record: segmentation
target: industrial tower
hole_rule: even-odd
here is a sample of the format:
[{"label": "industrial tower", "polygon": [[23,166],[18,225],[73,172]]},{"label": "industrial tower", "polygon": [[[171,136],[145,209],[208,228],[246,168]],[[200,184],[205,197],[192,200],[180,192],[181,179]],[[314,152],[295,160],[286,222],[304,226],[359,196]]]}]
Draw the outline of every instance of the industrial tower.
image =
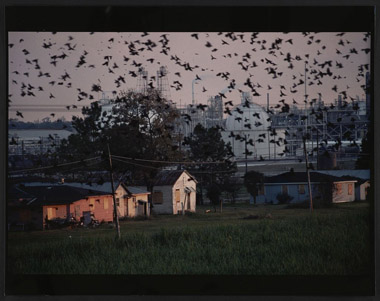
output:
[{"label": "industrial tower", "polygon": [[147,91],[148,81],[148,73],[142,66],[139,70],[138,74],[137,91],[138,93],[142,93],[142,94],[146,95]]},{"label": "industrial tower", "polygon": [[157,72],[157,76],[156,81],[157,79],[157,87],[160,94],[162,98],[170,99],[171,95],[170,96],[170,91],[168,79],[168,72],[166,67],[165,66],[161,66]]}]

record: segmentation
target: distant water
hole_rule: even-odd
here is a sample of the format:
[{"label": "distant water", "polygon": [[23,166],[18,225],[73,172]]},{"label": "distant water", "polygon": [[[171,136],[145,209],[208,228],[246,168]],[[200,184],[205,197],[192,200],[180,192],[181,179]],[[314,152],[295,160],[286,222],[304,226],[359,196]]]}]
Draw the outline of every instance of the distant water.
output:
[{"label": "distant water", "polygon": [[66,130],[43,129],[9,129],[8,132],[8,138],[14,137],[18,137],[23,140],[39,140],[40,138],[41,137],[46,138],[50,135],[49,134],[53,136],[54,138],[56,134],[60,139],[67,139],[69,135],[73,134],[74,133]]}]

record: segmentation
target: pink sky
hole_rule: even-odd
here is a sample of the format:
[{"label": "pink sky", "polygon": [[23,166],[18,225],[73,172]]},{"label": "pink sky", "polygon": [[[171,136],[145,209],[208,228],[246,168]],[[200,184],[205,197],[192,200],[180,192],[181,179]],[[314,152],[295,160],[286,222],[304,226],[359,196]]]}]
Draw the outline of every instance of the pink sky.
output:
[{"label": "pink sky", "polygon": [[[364,76],[358,76],[360,65],[370,64],[370,54],[361,49],[370,48],[370,39],[364,40],[365,33],[346,33],[339,37],[336,33],[309,33],[305,36],[301,33],[258,33],[255,39],[251,42],[252,33],[235,33],[231,35],[224,33],[198,33],[198,40],[191,36],[194,33],[165,33],[167,38],[167,55],[162,53],[162,33],[150,33],[144,36],[140,33],[113,33],[59,32],[55,34],[40,32],[9,32],[9,43],[14,45],[9,49],[9,92],[11,101],[9,113],[10,118],[16,118],[16,111],[22,112],[25,121],[32,121],[56,114],[53,119],[64,116],[67,120],[71,120],[72,115],[80,115],[80,110],[67,110],[64,106],[73,105],[81,106],[90,104],[93,100],[85,99],[78,102],[78,92],[83,91],[94,96],[97,101],[101,93],[91,92],[92,84],[99,84],[103,91],[118,91],[137,88],[137,78],[131,77],[129,72],[139,69],[131,63],[142,64],[151,76],[155,75],[160,66],[167,66],[169,85],[178,80],[183,86],[180,91],[170,88],[171,98],[178,105],[191,104],[192,94],[192,82],[197,74],[202,80],[194,84],[196,103],[205,103],[209,97],[224,91],[227,97],[224,101],[232,100],[235,105],[241,101],[238,90],[251,91],[244,83],[249,77],[260,96],[253,96],[253,102],[266,106],[267,93],[270,93],[270,103],[275,106],[281,98],[291,105],[293,98],[302,105],[304,97],[304,85],[292,86],[304,78],[305,59],[309,62],[308,83],[315,83],[306,87],[309,99],[318,98],[318,93],[322,93],[322,99],[326,102],[330,102],[337,98],[338,93],[332,90],[335,84],[338,92],[346,90],[348,96],[362,98],[364,92],[360,86],[365,84]],[[324,72],[328,69],[318,64],[332,60],[331,71],[334,75],[320,78],[321,84],[317,85],[318,79],[313,78],[320,71]],[[200,67],[188,72],[170,58],[176,55],[182,63]],[[51,56],[55,55],[60,56],[63,52],[68,56],[63,59],[57,59],[56,67],[51,64]],[[282,74],[275,79],[265,69],[269,67]],[[291,56],[294,69],[288,69],[289,64],[285,59],[288,52]],[[118,89],[114,81],[121,76],[126,80]],[[132,42],[140,55],[131,55],[129,48]],[[228,81],[216,75],[221,72],[230,72]],[[237,87],[229,93],[227,89],[233,78]],[[253,61],[258,65],[254,68],[250,67],[245,71],[239,63],[244,59],[243,66],[252,66]],[[77,68],[78,62],[86,50],[85,63]],[[149,40],[158,45],[149,49],[145,43]],[[277,38],[282,40],[275,49],[270,49]],[[21,91],[31,92],[36,96],[21,96]],[[105,56],[109,56],[109,66],[103,65]],[[39,76],[40,72],[49,73],[50,77]],[[67,72],[70,77],[63,81],[62,76]],[[43,43],[52,44],[49,49],[43,47]],[[154,58],[153,64],[146,60]],[[130,58],[126,63],[123,56]],[[37,63],[41,69],[35,69]],[[344,68],[337,68],[340,63]],[[206,46],[208,41],[212,47]],[[287,96],[279,96],[282,92]],[[113,68],[115,62],[118,68]],[[54,86],[48,83],[54,81]],[[273,88],[268,90],[268,84]],[[292,40],[292,44],[285,41]],[[75,48],[70,51],[69,46]],[[27,87],[22,89],[23,84]]]}]

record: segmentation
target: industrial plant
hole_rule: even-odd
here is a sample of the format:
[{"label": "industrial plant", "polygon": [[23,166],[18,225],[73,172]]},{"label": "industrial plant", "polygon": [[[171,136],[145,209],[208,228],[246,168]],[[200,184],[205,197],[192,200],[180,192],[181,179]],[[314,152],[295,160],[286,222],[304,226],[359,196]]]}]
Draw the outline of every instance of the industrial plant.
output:
[{"label": "industrial plant", "polygon": [[[178,121],[178,134],[182,140],[192,134],[196,125],[201,124],[204,128],[218,127],[225,142],[230,143],[237,162],[245,161],[282,160],[296,159],[304,156],[304,151],[302,138],[306,133],[310,138],[306,143],[306,149],[317,164],[319,169],[337,167],[337,161],[342,159],[351,160],[357,157],[363,137],[365,137],[369,127],[370,98],[368,93],[361,99],[357,97],[348,101],[345,95],[338,94],[335,101],[318,99],[306,100],[296,104],[288,105],[286,110],[270,103],[270,93],[266,95],[266,106],[259,105],[252,100],[251,92],[241,92],[241,103],[226,108],[225,103],[231,101],[222,99],[220,95],[209,96],[205,105],[195,100],[193,92],[191,104],[183,105],[172,102],[173,106],[179,110],[181,117]],[[27,137],[9,136],[10,145],[9,150],[10,157],[28,154],[40,154],[47,150],[52,151],[59,145],[61,137],[56,134],[52,137]],[[151,86],[148,81],[153,79],[156,83],[156,88],[163,98],[170,99],[170,89],[168,77],[168,71],[165,66],[161,66],[154,77],[149,78],[148,72],[144,68],[140,68],[137,79],[136,92],[145,94]],[[114,93],[103,92],[98,102],[104,112],[111,113],[115,97]],[[366,76],[366,90],[368,91],[369,81],[369,72]],[[11,144],[15,139],[17,143]]]}]

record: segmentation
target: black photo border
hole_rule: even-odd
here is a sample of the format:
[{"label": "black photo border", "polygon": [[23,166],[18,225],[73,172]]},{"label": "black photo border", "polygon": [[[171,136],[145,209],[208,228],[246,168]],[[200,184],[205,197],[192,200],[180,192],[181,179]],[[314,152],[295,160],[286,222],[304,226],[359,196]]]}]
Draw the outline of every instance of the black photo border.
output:
[{"label": "black photo border", "polygon": [[[370,277],[350,276],[224,276],[200,275],[191,276],[107,275],[16,275],[6,274],[6,234],[5,187],[7,160],[7,88],[8,84],[7,59],[7,31],[14,31],[159,31],[187,31],[191,32],[204,31],[319,31],[368,31],[372,32],[371,57],[371,83],[372,127],[377,130],[379,123],[372,117],[379,116],[380,106],[376,104],[375,100],[379,94],[379,86],[376,82],[376,76],[379,72],[379,64],[376,60],[379,47],[379,17],[375,14],[377,1],[329,1],[225,1],[155,1],[151,0],[137,1],[107,0],[90,1],[78,1],[21,0],[17,1],[3,0],[0,9],[1,34],[1,93],[2,97],[0,114],[2,145],[0,189],[3,201],[0,211],[3,223],[0,223],[1,241],[1,280],[0,287],[6,296],[22,296],[34,299],[41,295],[58,296],[87,296],[92,299],[108,297],[115,300],[119,295],[140,296],[144,295],[155,296],[159,295],[172,296],[186,295],[211,296],[237,296],[250,299],[254,296],[266,299],[273,299],[298,296],[309,300],[311,296],[346,300],[348,296],[353,297],[363,297],[371,301],[379,292],[379,284],[374,282],[379,276],[378,252],[376,252],[379,241],[379,209],[375,201],[373,208],[373,255],[375,269]],[[371,177],[372,181],[377,184],[379,168],[379,135],[373,131],[374,156]],[[379,199],[379,190],[373,185],[373,199]]]}]

